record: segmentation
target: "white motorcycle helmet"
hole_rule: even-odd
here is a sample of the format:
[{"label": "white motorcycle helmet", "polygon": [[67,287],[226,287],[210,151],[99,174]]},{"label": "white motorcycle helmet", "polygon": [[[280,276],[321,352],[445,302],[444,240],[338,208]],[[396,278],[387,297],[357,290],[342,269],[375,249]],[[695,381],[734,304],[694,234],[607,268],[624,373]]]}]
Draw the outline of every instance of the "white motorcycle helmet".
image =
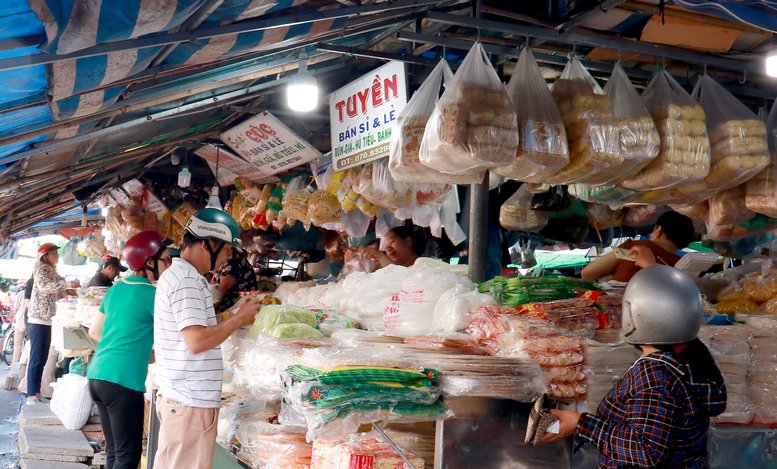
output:
[{"label": "white motorcycle helmet", "polygon": [[679,270],[663,265],[654,265],[640,271],[633,276],[626,289],[623,300],[623,313],[622,324],[625,342],[636,345],[652,345],[677,344],[691,341],[696,338],[703,321],[702,299],[699,289],[692,279]]}]

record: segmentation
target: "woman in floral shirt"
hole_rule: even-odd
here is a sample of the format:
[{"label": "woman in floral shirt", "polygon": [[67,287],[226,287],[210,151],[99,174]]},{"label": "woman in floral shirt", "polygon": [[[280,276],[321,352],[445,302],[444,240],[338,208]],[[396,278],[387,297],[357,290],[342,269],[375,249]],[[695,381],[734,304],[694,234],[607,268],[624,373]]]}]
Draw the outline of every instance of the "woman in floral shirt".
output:
[{"label": "woman in floral shirt", "polygon": [[27,370],[27,396],[26,403],[31,404],[43,400],[40,390],[43,370],[48,357],[51,340],[51,330],[52,318],[56,311],[56,302],[67,295],[68,291],[66,284],[58,275],[55,267],[59,258],[57,246],[51,243],[45,243],[38,248],[38,261],[35,266],[33,273],[34,280],[28,312],[28,321],[27,336],[30,341],[30,355]]},{"label": "woman in floral shirt", "polygon": [[235,304],[239,298],[239,292],[244,291],[253,291],[258,289],[258,285],[255,273],[244,252],[235,249],[231,259],[220,268],[214,277],[214,283],[223,295],[222,300],[215,305],[217,312],[221,312],[227,310]]}]

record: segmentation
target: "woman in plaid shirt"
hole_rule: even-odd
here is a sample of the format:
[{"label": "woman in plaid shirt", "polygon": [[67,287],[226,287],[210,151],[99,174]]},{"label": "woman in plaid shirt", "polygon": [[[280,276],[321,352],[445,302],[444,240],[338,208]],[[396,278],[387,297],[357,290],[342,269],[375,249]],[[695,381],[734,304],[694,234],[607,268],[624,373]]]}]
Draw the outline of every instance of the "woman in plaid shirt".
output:
[{"label": "woman in plaid shirt", "polygon": [[702,321],[701,295],[695,283],[682,272],[667,266],[655,265],[637,273],[626,288],[623,305],[623,321],[624,339],[642,350],[642,355],[607,394],[594,415],[560,410],[551,411],[561,420],[559,435],[547,434],[545,441],[551,441],[574,434],[579,445],[586,442],[599,448],[600,468],[639,467],[708,468],[707,433],[711,417],[721,414],[726,408],[726,391],[722,376],[707,348],[697,337]]}]

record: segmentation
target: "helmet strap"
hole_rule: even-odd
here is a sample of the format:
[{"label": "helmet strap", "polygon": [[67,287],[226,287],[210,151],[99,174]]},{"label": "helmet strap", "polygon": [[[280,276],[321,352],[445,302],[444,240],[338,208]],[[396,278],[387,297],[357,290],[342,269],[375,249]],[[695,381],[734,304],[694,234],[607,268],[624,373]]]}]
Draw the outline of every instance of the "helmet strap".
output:
[{"label": "helmet strap", "polygon": [[211,246],[209,240],[204,240],[206,248],[210,255],[211,264],[210,271],[214,271],[216,267],[216,264],[219,253],[220,253],[226,244],[223,242],[219,242],[218,247],[214,250]]}]

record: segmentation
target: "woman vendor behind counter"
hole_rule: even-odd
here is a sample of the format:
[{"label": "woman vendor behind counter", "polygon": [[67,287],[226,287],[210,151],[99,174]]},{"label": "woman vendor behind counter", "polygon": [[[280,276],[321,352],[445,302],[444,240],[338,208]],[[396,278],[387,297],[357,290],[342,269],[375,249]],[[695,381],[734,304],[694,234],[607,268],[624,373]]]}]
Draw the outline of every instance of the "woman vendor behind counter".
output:
[{"label": "woman vendor behind counter", "polygon": [[385,252],[380,250],[372,244],[365,247],[356,249],[352,248],[347,251],[345,255],[346,264],[356,252],[361,251],[363,257],[374,261],[377,269],[385,267],[388,265],[399,265],[407,267],[412,266],[416,261],[424,252],[426,248],[426,242],[423,234],[409,226],[400,226],[392,229],[386,234],[385,245]]},{"label": "woman vendor behind counter", "polygon": [[[690,218],[676,212],[666,212],[659,217],[650,236],[650,240],[630,240],[623,243],[618,247],[631,251],[642,258],[655,258],[654,263],[673,266],[679,261],[680,257],[676,253],[687,246],[695,237],[693,224]],[[641,269],[637,262],[618,258],[613,251],[600,257],[583,268],[581,275],[584,280],[612,280],[620,282],[627,282]]]}]

